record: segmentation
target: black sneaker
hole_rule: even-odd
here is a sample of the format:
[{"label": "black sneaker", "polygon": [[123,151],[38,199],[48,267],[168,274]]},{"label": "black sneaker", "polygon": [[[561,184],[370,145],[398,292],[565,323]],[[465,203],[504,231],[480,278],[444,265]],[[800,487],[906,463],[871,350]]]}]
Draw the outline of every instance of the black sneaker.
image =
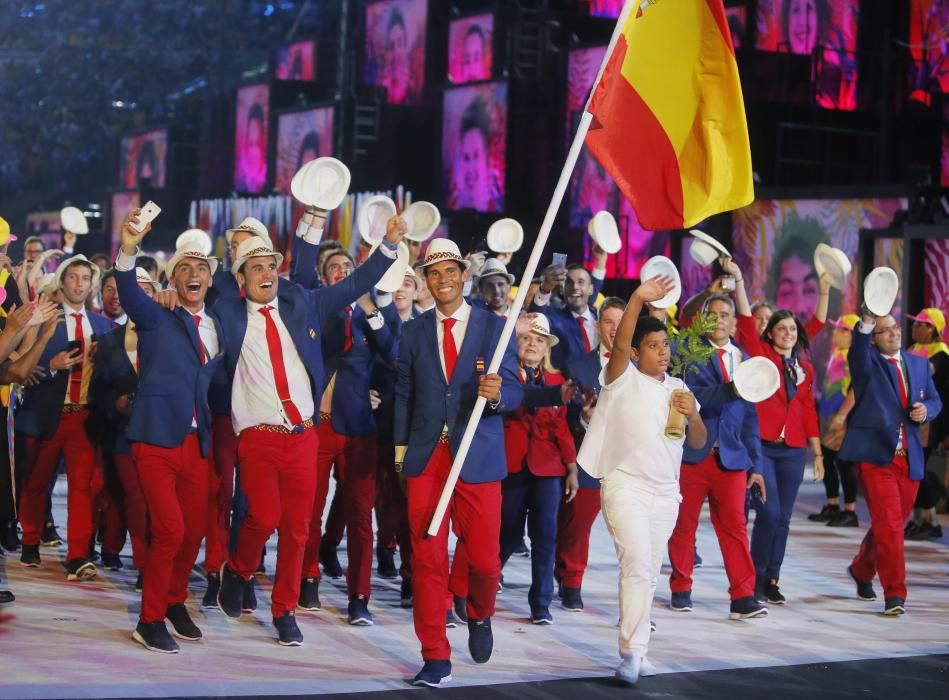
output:
[{"label": "black sneaker", "polygon": [[770,579],[763,587],[766,602],[778,605],[784,605],[786,602],[786,597],[781,593],[779,588],[775,579]]},{"label": "black sneaker", "polygon": [[96,577],[97,573],[96,567],[90,560],[82,558],[75,558],[67,561],[65,566],[67,574],[67,581],[86,581]]},{"label": "black sneaker", "polygon": [[124,569],[123,564],[119,555],[102,550],[101,557],[102,567],[106,570],[114,571]]},{"label": "black sneaker", "polygon": [[348,606],[348,620],[350,625],[357,626],[371,626],[374,622],[373,617],[368,608],[368,599],[362,596],[358,596],[351,600]]},{"label": "black sneaker", "polygon": [[255,576],[265,576],[266,574],[265,564],[266,550],[266,546],[263,547],[260,559],[255,571]]},{"label": "black sneaker", "polygon": [[514,556],[528,558],[530,557],[530,551],[522,537],[519,542],[514,548],[511,553],[511,556]]},{"label": "black sneaker", "polygon": [[581,587],[574,588],[565,586],[563,588],[563,594],[561,602],[561,606],[566,610],[574,612],[578,612],[583,611],[584,605],[581,594]]},{"label": "black sneaker", "polygon": [[702,558],[699,554],[696,549],[694,552],[693,565],[694,568],[701,568],[704,566],[704,562]]},{"label": "black sneaker", "polygon": [[482,620],[469,619],[468,624],[469,636],[468,643],[469,651],[473,660],[477,663],[485,663],[490,659],[493,649],[493,636],[490,618],[486,618]]},{"label": "black sneaker", "polygon": [[411,580],[403,580],[400,587],[400,607],[405,608],[413,608],[413,589]]},{"label": "black sneaker", "polygon": [[134,585],[134,590],[139,593],[141,593],[143,589],[143,574],[140,572],[137,577],[136,581]]},{"label": "black sneaker", "polygon": [[40,545],[46,547],[55,547],[61,545],[63,541],[57,530],[55,524],[51,522],[44,523],[45,524],[40,537]]},{"label": "black sneaker", "polygon": [[866,601],[872,601],[876,600],[876,595],[871,582],[863,582],[857,579],[854,573],[851,565],[847,569],[847,574],[856,585],[856,594],[859,599]]},{"label": "black sneaker", "polygon": [[250,613],[255,612],[258,606],[255,589],[255,580],[253,577],[245,582],[242,601],[242,613]]},{"label": "black sneaker", "polygon": [[943,532],[940,524],[936,524],[931,527],[929,538],[932,539],[942,539],[943,535]]},{"label": "black sneaker", "polygon": [[273,624],[278,633],[278,643],[282,646],[301,646],[303,643],[303,636],[296,622],[294,612],[287,612],[279,617],[273,618]]},{"label": "black sneaker", "polygon": [[754,598],[757,602],[762,603],[766,602],[767,598],[764,589],[764,583],[756,580],[754,591]]},{"label": "black sneaker", "polygon": [[39,550],[39,545],[29,545],[23,544],[21,553],[20,562],[21,566],[31,568],[38,568],[41,566],[41,562]]},{"label": "black sneaker", "polygon": [[187,641],[199,641],[203,638],[201,631],[191,619],[184,603],[177,603],[168,607],[166,611],[166,617],[172,624],[174,636]]},{"label": "black sneaker", "polygon": [[132,636],[134,640],[140,643],[148,650],[168,654],[175,654],[179,652],[179,646],[168,632],[164,621],[160,621],[149,623],[139,622]]},{"label": "black sneaker", "polygon": [[205,609],[211,609],[218,608],[217,597],[220,586],[220,574],[217,572],[209,572],[207,575],[207,586],[206,591],[202,599],[201,607]]},{"label": "black sneaker", "polygon": [[5,523],[0,531],[0,547],[9,552],[17,552],[20,548],[20,541],[17,529],[16,521],[10,520]]},{"label": "black sneaker", "polygon": [[931,523],[924,522],[908,534],[904,538],[913,541],[925,541],[930,539],[930,534],[933,529]]},{"label": "black sneaker", "polygon": [[320,562],[323,568],[323,573],[330,578],[337,579],[343,577],[343,570],[337,555],[336,548],[321,551]]},{"label": "black sneaker", "polygon": [[463,623],[467,623],[469,618],[467,612],[466,599],[456,595],[453,598],[453,608],[455,617]]},{"label": "black sneaker", "polygon": [[905,614],[905,602],[904,598],[894,597],[885,599],[885,609],[883,615],[886,616],[900,616]]},{"label": "black sneaker", "polygon": [[692,612],[693,608],[691,598],[691,591],[686,591],[682,592],[671,592],[670,607],[673,611],[680,612]]},{"label": "black sneaker", "polygon": [[553,618],[548,608],[537,608],[531,610],[531,622],[536,625],[553,625]]},{"label": "black sneaker", "polygon": [[768,614],[767,608],[762,604],[756,601],[753,596],[747,596],[732,601],[730,607],[729,619],[735,620],[744,619],[748,619],[760,616],[764,616]]},{"label": "black sneaker", "polygon": [[819,513],[815,513],[808,515],[808,520],[812,522],[828,522],[831,520],[841,512],[838,505],[825,504],[821,511]]},{"label": "black sneaker", "polygon": [[446,611],[446,629],[453,629],[457,627],[458,621],[454,615],[453,610],[450,609]]},{"label": "black sneaker", "polygon": [[233,619],[239,619],[242,613],[244,592],[246,580],[241,576],[228,570],[226,563],[221,565],[220,578],[220,585],[217,596],[218,606],[227,617]]},{"label": "black sneaker", "polygon": [[321,603],[319,595],[319,585],[320,581],[314,577],[308,577],[301,580],[300,593],[298,599],[297,607],[302,610],[309,611],[317,611],[321,609]]},{"label": "black sneaker", "polygon": [[828,521],[826,524],[831,527],[857,527],[859,523],[858,517],[854,511],[843,510]]},{"label": "black sneaker", "polygon": [[0,605],[4,605],[9,604],[15,601],[15,595],[11,591],[7,590],[0,590]]},{"label": "black sneaker", "polygon": [[394,549],[383,546],[377,546],[376,550],[377,560],[377,572],[380,577],[384,579],[395,579],[398,575],[398,571],[394,562]]},{"label": "black sneaker", "polygon": [[904,527],[904,536],[908,536],[920,526],[912,520],[909,520]]},{"label": "black sneaker", "polygon": [[428,660],[424,662],[423,667],[413,679],[412,684],[416,686],[433,687],[438,687],[452,680],[451,669],[451,662],[447,660]]}]

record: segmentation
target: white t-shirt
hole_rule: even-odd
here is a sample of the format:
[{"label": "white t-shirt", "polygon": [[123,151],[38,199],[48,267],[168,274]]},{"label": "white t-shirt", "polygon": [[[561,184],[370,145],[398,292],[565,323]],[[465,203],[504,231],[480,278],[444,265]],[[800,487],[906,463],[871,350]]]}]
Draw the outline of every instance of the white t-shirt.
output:
[{"label": "white t-shirt", "polygon": [[615,468],[637,479],[644,488],[658,495],[677,495],[684,439],[672,440],[664,435],[672,392],[677,389],[688,390],[683,381],[666,374],[662,382],[652,378],[630,365],[612,384],[606,384],[605,368],[600,377],[602,389],[588,430],[578,455],[578,463],[592,476],[603,479]]}]

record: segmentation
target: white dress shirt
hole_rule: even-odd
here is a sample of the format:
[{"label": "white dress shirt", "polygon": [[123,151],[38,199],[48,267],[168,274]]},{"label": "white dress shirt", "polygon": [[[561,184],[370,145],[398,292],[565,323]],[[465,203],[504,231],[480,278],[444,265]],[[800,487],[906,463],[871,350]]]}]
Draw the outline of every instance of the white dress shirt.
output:
[{"label": "white dress shirt", "polygon": [[715,360],[718,361],[718,351],[724,349],[726,353],[722,360],[724,364],[727,376],[724,381],[729,382],[734,379],[734,373],[743,360],[742,352],[729,339],[724,346],[716,345],[714,342],[710,341],[716,353]]},{"label": "white dress shirt", "polygon": [[577,314],[571,310],[571,314],[574,319],[583,318],[584,326],[589,344],[591,348],[597,347],[600,342],[597,320],[594,314],[588,306],[582,314]]},{"label": "white dress shirt", "polygon": [[[232,390],[232,420],[235,434],[256,425],[274,425],[289,428],[293,427],[278,396],[266,333],[266,317],[259,311],[265,305],[246,300],[248,324],[237,365]],[[278,300],[274,300],[266,305],[274,308],[270,313],[279,334],[283,359],[291,398],[304,421],[313,417],[314,407],[311,383],[304,364],[279,313]]]},{"label": "white dress shirt", "polygon": [[[77,313],[81,314],[82,330],[84,342],[83,374],[89,373],[90,369],[85,367],[90,361],[91,340],[94,333],[85,308],[84,306],[77,309],[73,307],[64,301],[63,306],[65,314],[65,322],[67,334],[67,341],[72,343],[76,338],[77,319],[72,316]],[[71,404],[70,395],[70,382],[67,381],[65,393],[65,404]],[[78,370],[78,367],[74,367],[73,370]],[[51,372],[51,376],[56,374]]]},{"label": "white dress shirt", "polygon": [[128,318],[127,314],[123,312],[120,316],[109,320],[115,325],[124,325],[128,322]]},{"label": "white dress shirt", "polygon": [[[893,355],[886,355],[881,352],[881,356],[888,362],[891,360],[896,360],[899,374],[902,379],[903,385],[907,392],[907,407],[911,406],[912,402],[909,393],[909,389],[908,378],[905,373],[900,351],[899,350]],[[903,449],[905,446],[903,442],[904,431],[902,422],[901,422],[898,435],[898,440],[896,449]],[[899,384],[897,384],[897,392],[899,392]]]},{"label": "white dress shirt", "polygon": [[[457,321],[452,328],[452,335],[454,339],[457,352],[460,356],[462,346],[466,331],[467,325],[471,311],[470,305],[463,300],[462,303],[450,317]],[[444,351],[444,320],[450,316],[445,315],[436,308],[436,327],[438,348],[440,361],[443,374],[448,382],[446,370]]]}]

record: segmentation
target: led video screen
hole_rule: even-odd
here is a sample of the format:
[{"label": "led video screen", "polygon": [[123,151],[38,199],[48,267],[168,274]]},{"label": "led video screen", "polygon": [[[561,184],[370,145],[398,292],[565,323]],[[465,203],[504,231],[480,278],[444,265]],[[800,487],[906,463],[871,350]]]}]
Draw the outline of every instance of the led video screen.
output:
[{"label": "led video screen", "polygon": [[494,15],[489,13],[451,21],[449,31],[449,69],[448,78],[451,83],[458,84],[488,80],[492,77],[493,61],[493,35]]},{"label": "led video screen", "polygon": [[590,16],[596,17],[611,18],[615,19],[618,18],[624,4],[623,0],[586,0]]},{"label": "led video screen", "polygon": [[929,93],[949,93],[949,3],[945,0],[911,0],[910,5],[909,40],[909,48],[913,61],[913,72],[910,78],[911,97],[922,102],[929,103]]},{"label": "led video screen", "polygon": [[735,50],[741,49],[744,43],[747,29],[747,15],[745,6],[725,7],[727,21],[733,44]]},{"label": "led video screen", "polygon": [[282,114],[277,117],[277,139],[275,163],[275,188],[288,194],[292,177],[303,164],[318,157],[332,155],[333,143],[333,128],[334,110],[332,106]]},{"label": "led video screen", "polygon": [[140,196],[137,190],[130,191],[120,191],[111,193],[110,206],[110,218],[111,222],[110,233],[110,241],[111,255],[113,256],[117,253],[120,239],[121,239],[121,226],[127,213],[131,210],[141,205]]},{"label": "led video screen", "polygon": [[292,43],[278,49],[276,57],[275,74],[276,79],[290,81],[316,81],[316,70],[317,44],[316,40],[311,39]]},{"label": "led video screen", "polygon": [[122,138],[120,151],[121,185],[127,188],[137,188],[141,181],[149,180],[151,187],[162,188],[166,186],[166,176],[168,141],[168,129],[154,129]]},{"label": "led video screen", "polygon": [[261,193],[265,187],[267,179],[267,155],[269,124],[269,85],[262,84],[243,87],[237,90],[235,133],[235,163],[234,188],[237,192],[253,194]]},{"label": "led video screen", "polygon": [[365,85],[386,87],[388,104],[419,104],[424,88],[426,33],[428,0],[382,0],[366,6]]},{"label": "led video screen", "polygon": [[507,120],[507,85],[504,81],[449,89],[444,92],[442,143],[442,160],[448,210],[471,209],[484,212],[502,211],[504,206]]}]

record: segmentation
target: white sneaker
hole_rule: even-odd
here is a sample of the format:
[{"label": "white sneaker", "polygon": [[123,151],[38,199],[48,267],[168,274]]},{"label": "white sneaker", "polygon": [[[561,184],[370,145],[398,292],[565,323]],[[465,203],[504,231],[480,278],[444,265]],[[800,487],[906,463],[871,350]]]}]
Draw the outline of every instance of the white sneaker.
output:
[{"label": "white sneaker", "polygon": [[629,685],[635,685],[639,678],[641,670],[642,661],[642,657],[633,656],[625,658],[617,668],[615,674],[616,679]]},{"label": "white sneaker", "polygon": [[640,677],[652,677],[658,675],[658,672],[655,666],[649,661],[647,657],[643,657],[641,663],[640,674],[639,672]]}]

